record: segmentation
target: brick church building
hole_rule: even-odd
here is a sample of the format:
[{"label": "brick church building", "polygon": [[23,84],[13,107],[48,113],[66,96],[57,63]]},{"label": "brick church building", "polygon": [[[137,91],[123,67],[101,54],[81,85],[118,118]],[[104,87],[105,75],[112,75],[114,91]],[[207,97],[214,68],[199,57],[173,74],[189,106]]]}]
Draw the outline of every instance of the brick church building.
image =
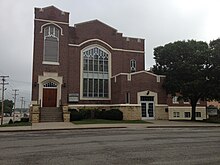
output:
[{"label": "brick church building", "polygon": [[[69,109],[78,109],[84,107],[90,107],[108,110],[113,107],[119,109],[123,112],[124,118],[129,120],[146,119],[187,119],[190,115],[190,104],[185,102],[177,102],[174,98],[167,96],[166,92],[162,87],[165,76],[161,75],[157,75],[145,70],[145,56],[144,39],[127,37],[120,33],[114,28],[98,20],[93,20],[77,24],[73,26],[69,26],[69,13],[52,6],[44,8],[35,8],[34,33],[33,71],[32,78],[32,105],[39,105],[39,114],[41,114],[52,107],[57,108],[65,106]],[[197,117],[203,119],[205,115],[204,111],[205,107],[205,103],[199,103],[197,110],[201,113]],[[40,116],[38,121],[43,121]]]}]

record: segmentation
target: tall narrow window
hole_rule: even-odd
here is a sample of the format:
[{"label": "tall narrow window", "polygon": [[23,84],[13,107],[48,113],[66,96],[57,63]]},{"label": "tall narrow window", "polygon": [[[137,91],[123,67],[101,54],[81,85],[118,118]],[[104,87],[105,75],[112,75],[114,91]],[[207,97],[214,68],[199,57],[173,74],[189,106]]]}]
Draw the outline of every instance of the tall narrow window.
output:
[{"label": "tall narrow window", "polygon": [[46,27],[45,26],[44,33],[44,56],[43,61],[52,62],[58,62],[59,60],[59,29],[54,26],[55,25],[51,25]]},{"label": "tall narrow window", "polygon": [[126,100],[125,100],[127,104],[130,104],[130,92],[127,92],[126,95]]},{"label": "tall narrow window", "polygon": [[82,57],[83,65],[83,97],[86,98],[109,98],[109,55],[106,51],[96,46],[91,48],[90,48],[83,51]]},{"label": "tall narrow window", "polygon": [[135,72],[136,70],[136,62],[133,58],[130,62],[130,72]]}]

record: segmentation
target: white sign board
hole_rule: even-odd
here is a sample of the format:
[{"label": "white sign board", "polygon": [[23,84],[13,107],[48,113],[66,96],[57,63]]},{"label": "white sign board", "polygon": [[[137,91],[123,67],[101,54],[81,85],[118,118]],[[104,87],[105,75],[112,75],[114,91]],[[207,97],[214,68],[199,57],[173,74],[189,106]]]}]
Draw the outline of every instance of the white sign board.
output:
[{"label": "white sign board", "polygon": [[73,94],[69,94],[68,101],[71,102],[78,102],[79,100],[79,94],[77,93],[71,93]]},{"label": "white sign board", "polygon": [[214,116],[218,114],[217,109],[218,108],[208,108],[207,110],[207,114],[210,116]]}]

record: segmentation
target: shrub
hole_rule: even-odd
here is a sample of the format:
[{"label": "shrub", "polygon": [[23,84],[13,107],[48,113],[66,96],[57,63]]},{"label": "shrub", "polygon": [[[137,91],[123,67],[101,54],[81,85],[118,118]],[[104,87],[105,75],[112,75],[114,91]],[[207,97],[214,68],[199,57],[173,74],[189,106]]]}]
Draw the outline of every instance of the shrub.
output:
[{"label": "shrub", "polygon": [[104,111],[102,113],[102,117],[103,119],[112,120],[122,120],[123,118],[123,114],[120,110],[116,109],[110,109],[112,110]]},{"label": "shrub", "polygon": [[79,112],[82,116],[83,119],[90,119],[91,117],[91,110],[87,109],[80,109]]},{"label": "shrub", "polygon": [[84,119],[99,119],[116,120],[122,120],[123,118],[123,114],[120,110],[116,109],[113,109],[106,111],[103,110],[101,111],[97,109],[80,109],[79,111],[75,109],[71,109],[70,111],[69,109],[70,115],[70,121],[76,121]]},{"label": "shrub", "polygon": [[94,118],[97,119],[102,119],[102,117],[103,111],[101,111],[97,109],[95,110],[94,111]]},{"label": "shrub", "polygon": [[80,109],[79,111],[82,115],[83,119],[96,119],[101,118],[100,111],[97,109]]},{"label": "shrub", "polygon": [[70,114],[70,121],[76,121],[84,119],[83,118],[82,113],[81,113],[75,109],[71,110],[69,110]]},{"label": "shrub", "polygon": [[24,122],[29,122],[29,118],[21,118],[21,120],[19,121]]}]

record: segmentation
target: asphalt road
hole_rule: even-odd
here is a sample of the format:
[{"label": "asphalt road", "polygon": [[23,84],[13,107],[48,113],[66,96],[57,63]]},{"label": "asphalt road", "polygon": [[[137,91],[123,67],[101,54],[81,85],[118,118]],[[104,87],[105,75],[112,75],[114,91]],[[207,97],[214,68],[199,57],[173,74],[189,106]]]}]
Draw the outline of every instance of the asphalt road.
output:
[{"label": "asphalt road", "polygon": [[103,129],[81,130],[57,131],[22,132],[16,133],[17,132],[8,133],[4,132],[0,133],[0,165],[33,165],[37,164],[42,165],[82,165],[86,164],[91,165],[99,165],[118,164],[123,165],[144,164],[142,165],[151,164],[184,165],[196,164],[200,165],[204,164],[211,165],[220,165],[220,128],[177,128],[157,129],[159,128],[149,129],[143,129]]}]

